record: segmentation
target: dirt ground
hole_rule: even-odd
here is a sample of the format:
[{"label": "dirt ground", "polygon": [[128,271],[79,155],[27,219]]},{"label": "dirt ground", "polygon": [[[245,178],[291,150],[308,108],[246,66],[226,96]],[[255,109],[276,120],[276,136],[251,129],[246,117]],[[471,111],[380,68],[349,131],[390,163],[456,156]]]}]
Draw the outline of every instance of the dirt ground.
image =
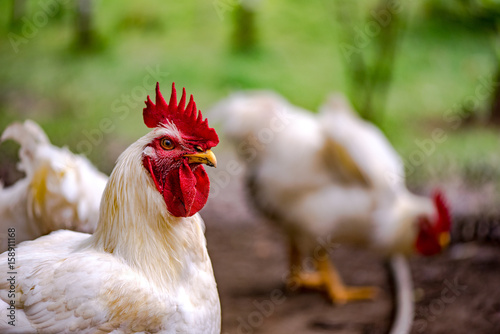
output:
[{"label": "dirt ground", "polygon": [[[347,283],[354,285],[374,285],[382,288],[382,292],[375,301],[355,302],[340,306],[331,305],[321,293],[312,291],[289,292],[284,285],[284,276],[287,272],[286,244],[280,234],[265,224],[248,222],[239,226],[226,226],[231,223],[220,220],[215,221],[206,216],[208,248],[212,259],[221,298],[224,334],[257,333],[293,333],[302,334],[325,333],[386,333],[390,324],[392,308],[392,297],[388,276],[382,259],[362,250],[357,250],[341,246],[333,259]],[[412,258],[411,263],[417,301],[415,322],[412,333],[500,333],[500,251],[497,246],[480,246],[475,244],[455,245],[441,255],[431,258]]]},{"label": "dirt ground", "polygon": [[[333,260],[347,284],[354,285],[375,285],[382,289],[376,300],[354,302],[339,306],[331,304],[319,291],[288,291],[285,284],[288,260],[286,241],[280,231],[259,217],[247,206],[241,179],[233,176],[218,195],[211,198],[202,213],[206,223],[208,247],[212,260],[221,298],[223,321],[223,334],[278,333],[303,334],[329,333],[348,334],[387,333],[390,328],[393,306],[390,278],[383,259],[366,251],[340,245],[333,255]],[[500,243],[496,242],[456,242],[442,254],[430,258],[412,257],[410,262],[415,290],[416,312],[412,333],[500,333]],[[473,225],[476,216],[472,215],[459,223]],[[460,239],[459,232],[453,231],[452,238],[456,241]]]}]

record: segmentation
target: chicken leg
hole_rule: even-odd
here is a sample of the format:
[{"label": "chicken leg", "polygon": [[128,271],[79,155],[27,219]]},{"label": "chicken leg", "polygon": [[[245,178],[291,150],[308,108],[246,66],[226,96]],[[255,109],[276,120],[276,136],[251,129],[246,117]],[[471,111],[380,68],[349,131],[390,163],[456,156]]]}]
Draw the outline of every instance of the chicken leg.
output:
[{"label": "chicken leg", "polygon": [[331,262],[327,252],[323,249],[314,260],[317,271],[305,271],[301,269],[300,255],[296,246],[292,240],[290,250],[291,274],[291,278],[288,286],[297,288],[301,287],[320,290],[326,290],[331,301],[338,304],[343,304],[349,301],[356,300],[373,299],[379,290],[375,287],[353,287],[345,286],[338,272]]}]

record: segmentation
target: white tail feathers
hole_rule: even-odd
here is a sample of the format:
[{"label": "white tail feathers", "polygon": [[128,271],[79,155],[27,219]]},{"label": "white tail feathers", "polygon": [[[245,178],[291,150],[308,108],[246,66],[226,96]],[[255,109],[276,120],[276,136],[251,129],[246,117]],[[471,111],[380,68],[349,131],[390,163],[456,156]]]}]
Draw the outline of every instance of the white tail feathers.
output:
[{"label": "white tail feathers", "polygon": [[22,147],[35,146],[41,144],[50,144],[50,141],[45,133],[40,126],[36,123],[30,120],[27,120],[23,123],[14,123],[8,126],[4,131],[1,137],[0,141],[4,141],[10,139],[17,141]]},{"label": "white tail feathers", "polygon": [[[72,229],[84,232],[93,232],[97,223],[101,196],[107,181],[107,176],[99,172],[85,157],[71,153],[66,147],[61,148],[51,145],[47,136],[37,123],[28,120],[23,123],[14,123],[7,127],[0,138],[1,142],[8,139],[16,140],[21,146],[19,152],[20,162],[17,168],[26,173],[25,178],[19,180],[12,186],[4,188],[0,186],[0,228],[15,226],[20,232],[16,237],[16,241],[28,240],[61,228]],[[1,251],[5,250],[5,246],[0,243]]]},{"label": "white tail feathers", "polygon": [[4,131],[0,139],[0,142],[10,139],[18,142],[21,146],[19,153],[20,161],[18,169],[28,173],[30,172],[30,167],[33,163],[33,160],[36,155],[36,151],[42,146],[50,145],[50,141],[45,133],[38,124],[30,120],[27,120],[23,123],[14,123],[8,126]]},{"label": "white tail feathers", "polygon": [[335,92],[337,93],[332,93],[328,96],[326,101],[320,108],[320,113],[334,113],[341,112],[348,113],[353,115],[357,115],[357,114],[345,95],[339,92]]}]

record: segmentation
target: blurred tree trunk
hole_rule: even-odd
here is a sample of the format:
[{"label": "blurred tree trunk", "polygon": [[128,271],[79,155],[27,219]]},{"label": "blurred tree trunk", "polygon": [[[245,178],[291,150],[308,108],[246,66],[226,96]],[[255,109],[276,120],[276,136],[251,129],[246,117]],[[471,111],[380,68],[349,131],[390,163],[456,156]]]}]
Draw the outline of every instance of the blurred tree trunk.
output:
[{"label": "blurred tree trunk", "polygon": [[342,33],[340,47],[343,54],[344,66],[349,84],[349,97],[361,117],[378,124],[382,117],[382,113],[385,108],[391,82],[394,65],[398,47],[404,27],[405,22],[401,11],[389,11],[393,3],[393,0],[381,0],[375,8],[370,12],[371,16],[369,20],[357,20],[353,17],[358,10],[354,2],[339,0],[334,3],[337,21],[341,23]]},{"label": "blurred tree trunk", "polygon": [[257,41],[256,24],[255,20],[256,16],[256,8],[259,0],[241,0],[236,6],[234,10],[233,21],[234,19],[234,27],[232,41],[232,46],[235,51],[244,52],[248,52],[254,50],[257,45]]},{"label": "blurred tree trunk", "polygon": [[[391,15],[392,19],[386,28],[383,27],[377,41],[377,54],[374,67],[368,80],[369,85],[365,101],[364,112],[366,118],[375,121],[377,117],[376,112],[379,118],[385,108],[391,82],[400,34],[404,21],[400,18],[400,14],[392,13]],[[379,8],[387,8],[392,0],[383,0],[380,4]]]},{"label": "blurred tree trunk", "polygon": [[77,45],[80,48],[85,49],[89,48],[93,45],[94,39],[92,27],[92,0],[77,0],[76,17],[77,31],[76,35]]},{"label": "blurred tree trunk", "polygon": [[488,118],[488,122],[498,126],[500,126],[500,18],[496,17],[495,24],[493,29],[494,31],[493,48],[496,54],[496,63],[497,65],[496,72],[493,83],[494,89],[491,102]]},{"label": "blurred tree trunk", "polygon": [[499,86],[500,80],[500,63],[497,69],[497,70],[494,81],[495,87],[493,94],[489,117],[489,122],[494,124],[496,125],[500,125],[500,84]]},{"label": "blurred tree trunk", "polygon": [[21,18],[25,15],[26,7],[26,0],[12,0],[12,12],[11,21],[10,23],[12,28],[18,27],[21,23]]}]

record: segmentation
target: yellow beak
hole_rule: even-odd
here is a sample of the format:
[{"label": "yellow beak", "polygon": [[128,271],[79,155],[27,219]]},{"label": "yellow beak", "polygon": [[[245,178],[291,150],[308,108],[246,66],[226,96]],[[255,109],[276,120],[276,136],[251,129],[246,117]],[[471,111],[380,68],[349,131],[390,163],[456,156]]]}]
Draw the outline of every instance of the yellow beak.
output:
[{"label": "yellow beak", "polygon": [[439,235],[439,242],[441,246],[443,249],[447,247],[450,242],[450,234],[448,232],[444,232]]},{"label": "yellow beak", "polygon": [[200,163],[205,164],[212,167],[216,167],[217,165],[217,161],[216,157],[213,152],[209,149],[208,151],[192,154],[185,154],[184,157],[188,157],[188,162],[191,163]]}]

